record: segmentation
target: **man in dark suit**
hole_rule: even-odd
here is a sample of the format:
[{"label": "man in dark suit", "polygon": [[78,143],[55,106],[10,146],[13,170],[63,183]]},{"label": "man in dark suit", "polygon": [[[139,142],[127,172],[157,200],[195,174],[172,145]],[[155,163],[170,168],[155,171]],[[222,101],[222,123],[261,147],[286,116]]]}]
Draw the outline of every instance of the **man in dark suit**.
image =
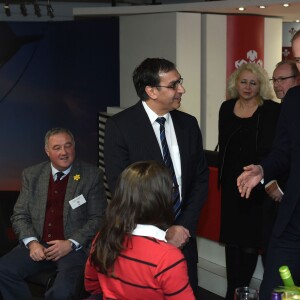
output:
[{"label": "man in dark suit", "polygon": [[57,269],[57,276],[53,285],[45,294],[45,299],[73,299],[76,295],[76,283],[81,277],[92,240],[99,228],[101,220],[107,204],[103,182],[103,174],[98,168],[89,164],[75,160],[75,142],[72,134],[68,129],[60,128],[55,128],[47,132],[45,139],[45,150],[50,160],[24,170],[22,177],[22,188],[11,219],[14,230],[20,242],[18,246],[6,255],[0,258],[0,290],[4,299],[31,299],[30,291],[24,279],[29,276],[47,269]]},{"label": "man in dark suit", "polygon": [[113,193],[119,174],[129,165],[137,161],[146,160],[153,160],[164,163],[163,151],[160,136],[160,124],[156,121],[158,117],[164,117],[166,138],[180,192],[180,212],[173,225],[167,230],[166,237],[168,242],[182,249],[188,264],[189,280],[194,291],[196,294],[198,284],[197,273],[197,264],[198,258],[196,240],[196,229],[201,208],[207,198],[208,180],[208,170],[203,150],[201,133],[196,119],[190,115],[177,110],[180,106],[182,94],[186,92],[182,84],[182,79],[174,64],[168,60],[156,58],[147,58],[135,70],[133,74],[133,81],[140,100],[137,104],[110,118],[106,124],[104,150],[105,170],[109,186]]},{"label": "man in dark suit", "polygon": [[[299,182],[300,178],[300,138],[299,134],[300,126],[300,85],[289,89],[284,99],[277,127],[277,131],[272,151],[268,157],[259,165],[254,165],[246,166],[243,173],[238,177],[237,184],[242,195],[248,198],[252,189],[260,182],[267,182],[271,179],[289,171],[287,185],[279,207],[277,218],[274,227],[266,259],[266,264],[263,279],[260,290],[260,300],[269,300],[273,289],[283,284],[280,278],[278,270],[280,266],[285,265],[289,266],[293,277],[296,284],[300,285],[300,186]],[[292,47],[298,69],[300,70],[300,31],[297,31],[292,40]]]}]

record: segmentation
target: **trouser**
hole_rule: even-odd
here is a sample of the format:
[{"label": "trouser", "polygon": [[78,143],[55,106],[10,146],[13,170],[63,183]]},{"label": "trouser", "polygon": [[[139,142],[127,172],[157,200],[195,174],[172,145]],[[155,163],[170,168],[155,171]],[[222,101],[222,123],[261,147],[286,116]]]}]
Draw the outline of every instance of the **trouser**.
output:
[{"label": "trouser", "polygon": [[24,300],[31,299],[32,297],[30,290],[24,279],[31,275],[41,272],[48,269],[57,269],[57,276],[52,287],[45,293],[45,299],[74,299],[77,289],[77,282],[81,279],[87,257],[87,256],[83,250],[73,251],[56,262],[48,261],[44,260],[39,262],[33,261],[29,255],[29,250],[23,245],[19,245],[7,254],[0,258],[0,289],[3,299],[8,300]]},{"label": "trouser", "polygon": [[234,300],[234,292],[237,287],[249,286],[252,277],[255,270],[258,258],[258,249],[255,248],[243,247],[236,245],[225,245],[226,268],[227,276],[227,291],[225,299],[228,300]]},{"label": "trouser", "polygon": [[197,245],[195,237],[191,237],[189,241],[184,247],[182,251],[187,263],[188,272],[189,282],[193,290],[195,297],[197,297],[198,289],[198,271],[197,267],[198,259]]}]

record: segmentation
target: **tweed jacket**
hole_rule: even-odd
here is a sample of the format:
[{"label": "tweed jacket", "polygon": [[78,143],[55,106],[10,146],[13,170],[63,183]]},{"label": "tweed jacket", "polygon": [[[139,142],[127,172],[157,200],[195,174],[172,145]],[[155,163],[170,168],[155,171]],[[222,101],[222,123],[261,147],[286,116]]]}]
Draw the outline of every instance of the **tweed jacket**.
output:
[{"label": "tweed jacket", "polygon": [[[103,174],[101,170],[94,166],[80,161],[75,160],[72,166],[68,181],[64,202],[63,219],[64,233],[65,239],[73,239],[82,245],[84,250],[88,251],[92,240],[99,228],[107,203],[103,181]],[[49,181],[51,175],[51,163],[48,161],[28,168],[23,171],[22,178],[22,187],[13,212],[11,219],[14,230],[17,235],[19,240],[30,237],[42,238],[47,200]],[[82,194],[87,202],[73,210],[71,207],[69,201]]]}]

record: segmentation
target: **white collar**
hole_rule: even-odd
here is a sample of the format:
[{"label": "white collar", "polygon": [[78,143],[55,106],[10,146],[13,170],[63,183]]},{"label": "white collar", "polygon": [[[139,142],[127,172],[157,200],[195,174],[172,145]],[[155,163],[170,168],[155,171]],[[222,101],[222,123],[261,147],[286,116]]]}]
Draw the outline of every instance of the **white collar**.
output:
[{"label": "white collar", "polygon": [[[51,169],[53,177],[54,177],[54,175],[58,172],[60,171],[55,168],[54,167],[51,162]],[[69,174],[71,170],[72,166],[72,164],[69,168],[63,171],[64,175],[62,176],[65,176]]]},{"label": "white collar", "polygon": [[142,101],[143,106],[150,120],[151,124],[155,124],[156,119],[159,117],[164,117],[166,119],[166,123],[168,123],[170,115],[170,113],[168,113],[162,116],[158,116],[147,104],[146,101]]},{"label": "white collar", "polygon": [[166,232],[153,225],[151,225],[137,224],[136,228],[133,230],[132,235],[143,236],[153,237],[159,240],[161,240],[167,242],[166,238],[165,240]]}]

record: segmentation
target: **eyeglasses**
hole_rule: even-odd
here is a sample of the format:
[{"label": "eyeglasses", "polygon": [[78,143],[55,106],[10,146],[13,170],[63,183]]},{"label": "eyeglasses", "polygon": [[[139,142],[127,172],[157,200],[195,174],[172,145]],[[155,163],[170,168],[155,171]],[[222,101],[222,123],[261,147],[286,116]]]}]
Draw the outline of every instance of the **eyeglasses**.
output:
[{"label": "eyeglasses", "polygon": [[[273,84],[278,83],[276,84],[281,84],[286,80],[290,78],[294,78],[298,76],[299,75],[291,75],[293,76],[283,77],[273,78],[269,80],[273,82]],[[300,63],[300,59],[299,57],[299,61]]]},{"label": "eyeglasses", "polygon": [[174,82],[169,86],[166,86],[158,85],[154,87],[162,87],[171,89],[176,90],[177,90],[179,85],[182,85],[183,81],[183,78],[180,78],[180,79]]}]

